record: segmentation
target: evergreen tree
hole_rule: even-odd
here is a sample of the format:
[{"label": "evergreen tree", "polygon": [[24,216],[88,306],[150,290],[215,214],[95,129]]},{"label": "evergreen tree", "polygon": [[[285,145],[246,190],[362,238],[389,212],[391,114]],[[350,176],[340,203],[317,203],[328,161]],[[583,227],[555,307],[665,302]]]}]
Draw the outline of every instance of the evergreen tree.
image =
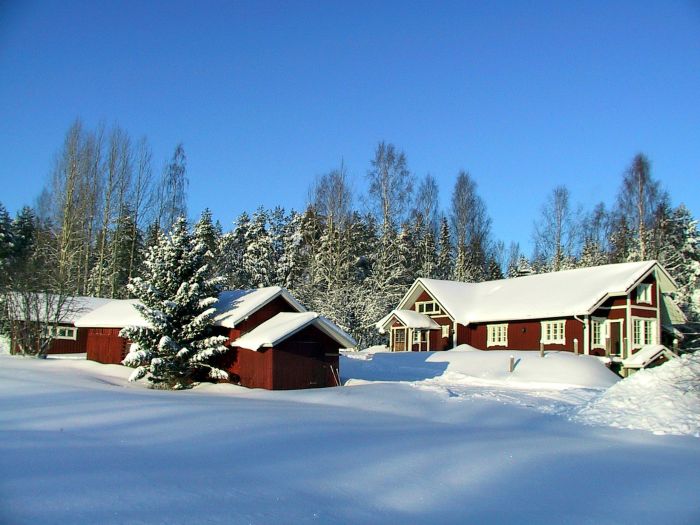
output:
[{"label": "evergreen tree", "polygon": [[488,280],[499,280],[504,278],[503,272],[501,266],[496,259],[492,257],[489,259],[488,268]]},{"label": "evergreen tree", "polygon": [[532,266],[525,255],[521,255],[518,261],[515,274],[515,275],[511,277],[520,277],[527,276],[535,274],[535,272],[532,267]]},{"label": "evergreen tree", "polygon": [[214,224],[212,220],[212,213],[207,207],[202,213],[199,220],[195,225],[195,233],[204,243],[207,249],[207,260],[213,274],[218,276],[222,274],[222,268],[223,264],[221,251],[222,247],[222,233],[220,224]]},{"label": "evergreen tree", "polygon": [[597,240],[593,238],[587,238],[584,242],[579,260],[578,261],[577,266],[581,268],[599,266],[607,263],[607,257],[601,248]]},{"label": "evergreen tree", "polygon": [[699,297],[698,290],[700,286],[700,233],[698,229],[698,221],[693,218],[690,211],[682,204],[670,214],[663,250],[659,259],[674,279],[678,288],[674,298],[690,320],[696,321],[700,319],[700,305],[695,302]]},{"label": "evergreen tree", "polygon": [[3,204],[0,202],[0,271],[3,275],[0,275],[0,290],[2,290],[2,286],[4,279],[4,274],[9,267],[11,258],[14,252],[14,247],[12,227],[12,223],[9,214]]},{"label": "evergreen tree", "polygon": [[169,235],[162,238],[156,246],[149,250],[146,258],[144,277],[132,279],[129,285],[130,292],[143,303],[136,308],[151,326],[147,327],[126,327],[120,332],[121,337],[127,338],[135,343],[123,363],[136,369],[129,379],[133,381],[146,377],[154,387],[178,389],[189,388],[196,380],[205,375],[213,379],[226,379],[227,373],[210,364],[212,358],[225,352],[225,336],[213,336],[212,323],[221,280],[211,277],[206,261],[207,250],[204,239],[188,232],[186,220],[182,217],[174,223]]},{"label": "evergreen tree", "polygon": [[451,279],[453,273],[454,263],[454,250],[451,239],[451,233],[448,222],[446,217],[443,216],[440,222],[439,246],[435,271],[435,277],[444,280]]},{"label": "evergreen tree", "polygon": [[277,267],[277,282],[288,289],[293,291],[302,281],[302,276],[304,272],[304,247],[303,240],[304,238],[302,229],[303,223],[303,216],[295,211],[292,211],[284,228],[282,236],[282,252]]},{"label": "evergreen tree", "polygon": [[244,211],[237,219],[233,231],[222,236],[220,249],[222,265],[220,269],[221,273],[225,278],[226,286],[232,289],[241,289],[249,287],[250,278],[245,269],[243,263],[243,258],[246,251],[247,243],[248,231],[250,227],[250,216]]},{"label": "evergreen tree", "polygon": [[269,286],[274,284],[275,275],[274,262],[274,248],[272,240],[267,228],[268,218],[267,211],[261,207],[254,214],[245,237],[246,246],[242,262],[242,268],[248,278],[247,286],[253,288]]}]

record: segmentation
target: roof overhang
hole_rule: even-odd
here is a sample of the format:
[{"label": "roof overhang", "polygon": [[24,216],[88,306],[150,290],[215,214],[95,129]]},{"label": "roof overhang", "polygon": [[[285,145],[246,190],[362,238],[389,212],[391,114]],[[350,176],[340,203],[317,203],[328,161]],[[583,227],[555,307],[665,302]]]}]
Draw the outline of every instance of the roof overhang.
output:
[{"label": "roof overhang", "polygon": [[440,329],[440,325],[436,322],[428,315],[410,310],[393,310],[392,312],[376,324],[377,328],[383,333],[387,330],[394,321],[398,321],[403,327],[421,330],[435,330]]},{"label": "roof overhang", "polygon": [[[278,314],[232,342],[231,346],[257,351],[263,348],[270,348],[276,346],[297,333],[310,326],[314,326],[336,342],[343,348],[351,348],[357,346],[357,342],[353,338],[327,319],[314,312],[283,312]],[[286,325],[281,330],[272,328],[275,324],[283,321]]]}]

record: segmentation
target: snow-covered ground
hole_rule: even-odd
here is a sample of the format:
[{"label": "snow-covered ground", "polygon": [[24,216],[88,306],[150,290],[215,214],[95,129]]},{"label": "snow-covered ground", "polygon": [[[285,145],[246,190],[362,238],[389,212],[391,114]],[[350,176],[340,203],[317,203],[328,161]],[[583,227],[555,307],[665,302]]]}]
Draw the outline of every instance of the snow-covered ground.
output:
[{"label": "snow-covered ground", "polygon": [[[155,391],[125,381],[131,370],[115,365],[102,365],[86,361],[0,357],[0,523],[453,523],[700,523],[700,439],[610,427],[610,421],[587,419],[584,425],[576,418],[585,412],[627,410],[609,400],[639,395],[641,389],[661,389],[677,375],[658,367],[653,383],[623,390],[634,378],[620,382],[594,359],[563,354],[512,353],[517,364],[512,374],[507,370],[510,353],[455,351],[440,353],[406,354],[359,353],[342,358],[341,371],[347,387],[287,392],[248,390],[230,385],[208,385],[186,392]],[[697,395],[697,377],[686,377],[682,395]],[[671,401],[666,410],[700,411]]]}]

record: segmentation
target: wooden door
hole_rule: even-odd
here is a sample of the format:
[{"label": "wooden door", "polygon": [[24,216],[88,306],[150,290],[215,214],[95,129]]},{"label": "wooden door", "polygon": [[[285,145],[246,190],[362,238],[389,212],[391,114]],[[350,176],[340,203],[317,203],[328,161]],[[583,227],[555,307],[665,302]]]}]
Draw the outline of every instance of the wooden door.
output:
[{"label": "wooden door", "polygon": [[619,321],[609,321],[609,329],[610,351],[611,355],[621,355],[621,345],[622,341],[621,332],[622,323]]},{"label": "wooden door", "polygon": [[404,328],[392,328],[394,334],[393,341],[393,346],[392,351],[405,351],[407,347],[406,348],[406,344],[407,330]]}]

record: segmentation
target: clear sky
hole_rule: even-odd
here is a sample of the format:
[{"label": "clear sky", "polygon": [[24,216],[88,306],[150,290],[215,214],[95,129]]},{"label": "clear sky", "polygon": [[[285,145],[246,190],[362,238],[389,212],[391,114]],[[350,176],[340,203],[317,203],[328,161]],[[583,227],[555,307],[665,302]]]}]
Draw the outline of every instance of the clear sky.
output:
[{"label": "clear sky", "polygon": [[88,127],[116,122],[135,137],[147,135],[153,147],[156,172],[181,140],[188,156],[189,206],[193,216],[208,206],[227,229],[239,213],[263,205],[302,209],[312,179],[345,161],[358,195],[365,191],[364,177],[377,142],[386,139],[405,151],[411,171],[420,178],[430,171],[440,183],[442,206],[446,209],[457,172],[466,168],[474,178],[491,216],[495,238],[529,245],[533,221],[547,194],[559,183],[569,186],[573,200],[587,206],[601,200],[610,203],[633,156],[641,150],[651,159],[653,173],[671,193],[674,205],[684,201],[697,218],[700,212],[700,1],[432,2],[341,1],[337,2],[108,2],[0,1],[0,200],[12,212],[37,197],[71,121],[80,116]]}]

